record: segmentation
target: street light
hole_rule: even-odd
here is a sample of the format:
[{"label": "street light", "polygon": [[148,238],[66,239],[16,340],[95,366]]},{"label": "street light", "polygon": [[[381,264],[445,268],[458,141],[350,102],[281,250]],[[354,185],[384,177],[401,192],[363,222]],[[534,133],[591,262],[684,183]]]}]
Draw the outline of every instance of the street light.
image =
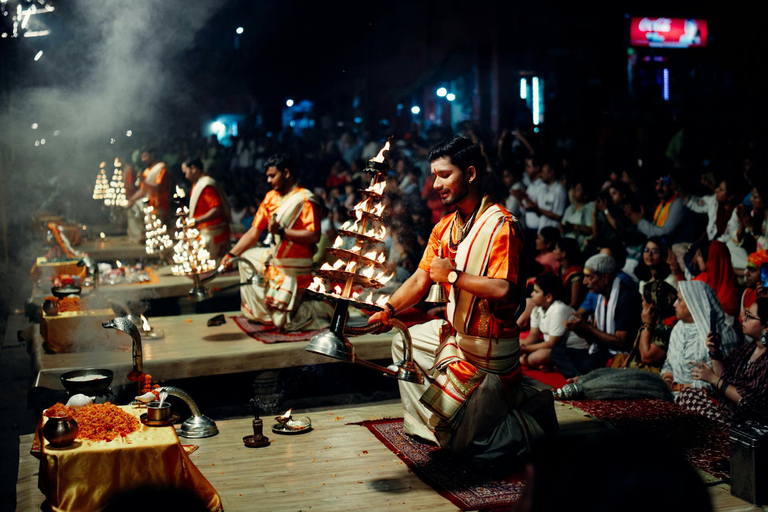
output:
[{"label": "street light", "polygon": [[437,97],[446,97],[447,93],[447,89],[445,87],[441,87],[436,90]]},{"label": "street light", "polygon": [[244,28],[242,27],[237,27],[236,32],[236,34],[240,35],[244,33]]},{"label": "street light", "polygon": [[292,107],[294,104],[294,100],[290,99],[287,99],[286,102],[286,106],[288,107]]},{"label": "street light", "polygon": [[451,93],[449,93],[446,95],[446,99],[450,102],[454,101],[456,98],[455,94]]},{"label": "street light", "polygon": [[411,109],[412,114],[417,115],[420,113],[420,108],[421,107],[413,105]]}]

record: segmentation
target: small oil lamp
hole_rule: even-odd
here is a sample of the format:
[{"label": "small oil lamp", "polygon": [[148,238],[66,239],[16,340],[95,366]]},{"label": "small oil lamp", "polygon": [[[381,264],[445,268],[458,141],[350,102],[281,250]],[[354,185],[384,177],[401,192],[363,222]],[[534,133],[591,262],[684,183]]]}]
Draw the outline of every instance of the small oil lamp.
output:
[{"label": "small oil lamp", "polygon": [[140,328],[142,339],[149,340],[161,339],[164,338],[164,331],[151,327],[146,317],[142,314],[140,315],[141,321],[141,328]]},{"label": "small oil lamp", "polygon": [[288,409],[283,415],[275,417],[277,424],[272,428],[275,429],[284,430],[288,430],[288,427],[286,425],[292,418],[291,413],[293,409]]}]

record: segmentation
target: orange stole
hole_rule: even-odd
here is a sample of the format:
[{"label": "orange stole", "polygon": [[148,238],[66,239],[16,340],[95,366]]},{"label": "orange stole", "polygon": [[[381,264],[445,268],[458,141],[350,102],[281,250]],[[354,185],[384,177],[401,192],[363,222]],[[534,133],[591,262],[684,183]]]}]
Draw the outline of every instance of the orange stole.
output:
[{"label": "orange stole", "polygon": [[654,219],[653,223],[655,226],[662,227],[665,223],[667,219],[669,212],[670,206],[672,203],[679,195],[675,194],[668,201],[664,202],[665,201],[660,202],[656,209],[654,213]]}]

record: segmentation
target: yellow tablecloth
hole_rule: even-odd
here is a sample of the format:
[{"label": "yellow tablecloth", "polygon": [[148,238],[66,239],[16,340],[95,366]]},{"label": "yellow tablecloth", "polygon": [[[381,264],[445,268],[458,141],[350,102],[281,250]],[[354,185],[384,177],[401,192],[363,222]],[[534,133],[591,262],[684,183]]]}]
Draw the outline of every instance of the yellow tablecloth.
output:
[{"label": "yellow tablecloth", "polygon": [[[71,447],[60,449],[49,446],[47,440],[42,440],[38,486],[45,496],[50,509],[57,512],[99,510],[117,493],[145,485],[177,488],[194,492],[211,511],[223,511],[219,495],[189,458],[181,445],[173,427],[149,427],[142,425],[141,429],[122,440],[117,439],[110,442],[98,442],[78,440]],[[124,410],[139,417],[147,409],[124,405]]]}]

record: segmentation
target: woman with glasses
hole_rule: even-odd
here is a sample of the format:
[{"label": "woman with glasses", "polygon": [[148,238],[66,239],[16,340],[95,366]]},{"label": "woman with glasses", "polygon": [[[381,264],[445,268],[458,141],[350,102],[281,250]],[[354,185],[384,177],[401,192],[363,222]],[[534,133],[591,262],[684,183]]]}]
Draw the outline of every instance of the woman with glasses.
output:
[{"label": "woman with glasses", "polygon": [[640,260],[634,271],[635,275],[638,279],[639,290],[642,296],[645,286],[654,281],[663,281],[676,288],[679,280],[684,280],[684,277],[673,254],[671,253],[665,240],[660,237],[655,236],[649,238],[645,243],[643,247]]},{"label": "woman with glasses", "polygon": [[717,405],[700,390],[692,390],[681,393],[680,400],[681,404],[710,418],[729,424],[753,420],[765,423],[768,419],[768,357],[766,351],[768,328],[768,298],[760,298],[745,311],[742,323],[743,333],[753,338],[755,342],[743,344],[724,357],[721,348],[721,342],[718,333],[709,332],[705,342],[713,365],[691,361],[691,378],[710,384],[719,401]]}]

